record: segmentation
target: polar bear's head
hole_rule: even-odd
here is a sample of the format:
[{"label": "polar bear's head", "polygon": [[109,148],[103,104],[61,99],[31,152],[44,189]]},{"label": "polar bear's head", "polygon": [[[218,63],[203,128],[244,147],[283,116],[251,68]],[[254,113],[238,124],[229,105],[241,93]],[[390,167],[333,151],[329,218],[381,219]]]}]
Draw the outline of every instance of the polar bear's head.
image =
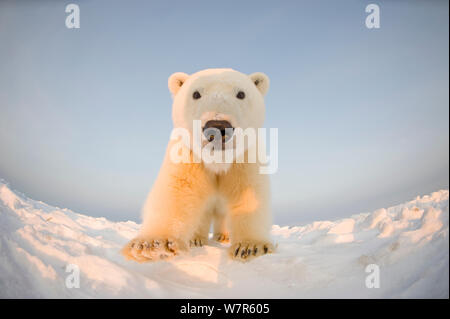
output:
[{"label": "polar bear's head", "polygon": [[[231,69],[207,69],[190,75],[183,73],[174,73],[169,78],[168,85],[174,99],[172,115],[174,127],[187,129],[192,136],[195,120],[200,120],[202,130],[206,138],[201,144],[208,143],[208,129],[215,129],[224,133],[225,129],[229,132],[237,128],[244,130],[248,128],[256,129],[263,126],[265,111],[264,97],[269,87],[269,79],[264,73],[255,73],[247,75]],[[223,148],[231,147],[232,143],[227,143],[229,136],[223,135]]]}]

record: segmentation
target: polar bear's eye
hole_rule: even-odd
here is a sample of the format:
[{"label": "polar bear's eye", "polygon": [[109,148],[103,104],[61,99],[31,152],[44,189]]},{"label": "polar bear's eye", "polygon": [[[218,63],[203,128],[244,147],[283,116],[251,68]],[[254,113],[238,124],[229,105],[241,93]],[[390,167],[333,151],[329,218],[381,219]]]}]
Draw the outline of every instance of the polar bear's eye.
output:
[{"label": "polar bear's eye", "polygon": [[199,92],[197,91],[196,90],[193,94],[193,99],[199,99],[201,96]]},{"label": "polar bear's eye", "polygon": [[245,97],[245,93],[243,91],[239,91],[236,96],[238,99],[244,99]]}]

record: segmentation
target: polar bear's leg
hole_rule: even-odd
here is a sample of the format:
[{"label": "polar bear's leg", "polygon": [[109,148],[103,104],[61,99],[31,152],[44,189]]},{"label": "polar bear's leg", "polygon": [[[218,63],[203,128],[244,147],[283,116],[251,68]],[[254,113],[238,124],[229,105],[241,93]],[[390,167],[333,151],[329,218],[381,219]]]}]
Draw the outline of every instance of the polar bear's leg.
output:
[{"label": "polar bear's leg", "polygon": [[251,258],[273,252],[274,248],[270,238],[271,217],[270,210],[270,191],[268,175],[260,175],[256,165],[246,164],[240,166],[236,166],[232,172],[223,180],[223,190],[229,202],[230,212],[229,211],[231,246],[228,252],[232,258],[240,260],[247,260]]},{"label": "polar bear's leg", "polygon": [[228,242],[229,240],[229,233],[227,229],[227,225],[226,216],[224,213],[215,213],[214,216],[214,232],[213,237],[216,241],[221,242]]},{"label": "polar bear's leg", "polygon": [[200,164],[173,164],[166,159],[144,207],[143,212],[143,224],[138,236],[125,246],[122,251],[125,257],[139,261],[156,260],[177,255],[180,251],[189,249],[189,243],[200,226],[208,207],[212,191],[211,180]]},{"label": "polar bear's leg", "polygon": [[125,246],[122,252],[128,259],[133,259],[139,262],[146,261],[153,261],[177,255],[181,251],[188,249],[190,240],[194,237],[195,230],[199,227],[203,214],[201,200],[197,202],[192,200],[189,204],[174,200],[168,202],[164,205],[166,209],[156,210],[152,210],[147,213],[150,215],[144,218],[143,224],[138,236]]},{"label": "polar bear's leg", "polygon": [[264,221],[264,212],[258,210],[244,214],[240,214],[232,211],[231,220],[231,246],[229,250],[230,257],[243,261],[255,257],[274,252],[274,245],[271,243],[269,229]]},{"label": "polar bear's leg", "polygon": [[209,212],[205,212],[207,213],[204,213],[199,225],[191,240],[190,241],[190,246],[193,247],[193,246],[200,247],[204,245],[208,242],[208,237],[211,224],[212,216],[213,215]]}]

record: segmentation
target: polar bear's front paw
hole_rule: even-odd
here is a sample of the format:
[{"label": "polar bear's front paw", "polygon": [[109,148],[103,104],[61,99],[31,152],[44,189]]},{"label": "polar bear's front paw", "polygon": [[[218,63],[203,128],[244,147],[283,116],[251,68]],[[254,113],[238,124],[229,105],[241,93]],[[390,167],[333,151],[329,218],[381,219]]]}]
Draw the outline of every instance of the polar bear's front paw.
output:
[{"label": "polar bear's front paw", "polygon": [[240,260],[241,261],[245,261],[255,257],[271,253],[275,250],[274,246],[269,242],[259,242],[247,241],[243,241],[231,245],[229,249],[230,256],[234,259]]},{"label": "polar bear's front paw", "polygon": [[147,239],[138,237],[130,241],[122,250],[122,254],[129,260],[134,260],[138,262],[154,261],[171,257],[178,254],[179,250],[184,249],[184,245],[181,244],[181,242],[175,239],[168,238],[162,239]]}]

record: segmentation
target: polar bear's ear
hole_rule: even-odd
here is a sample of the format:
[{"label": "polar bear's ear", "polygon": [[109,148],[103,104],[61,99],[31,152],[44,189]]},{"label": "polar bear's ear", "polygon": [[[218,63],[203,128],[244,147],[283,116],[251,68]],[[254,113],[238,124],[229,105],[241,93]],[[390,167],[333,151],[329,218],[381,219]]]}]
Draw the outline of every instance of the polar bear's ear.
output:
[{"label": "polar bear's ear", "polygon": [[187,79],[190,76],[187,74],[182,72],[178,72],[171,75],[168,80],[168,85],[170,92],[174,95],[175,95]]},{"label": "polar bear's ear", "polygon": [[268,76],[263,73],[259,72],[258,72],[250,75],[250,78],[257,88],[261,93],[264,96],[267,92],[269,88],[269,84],[270,84]]}]

